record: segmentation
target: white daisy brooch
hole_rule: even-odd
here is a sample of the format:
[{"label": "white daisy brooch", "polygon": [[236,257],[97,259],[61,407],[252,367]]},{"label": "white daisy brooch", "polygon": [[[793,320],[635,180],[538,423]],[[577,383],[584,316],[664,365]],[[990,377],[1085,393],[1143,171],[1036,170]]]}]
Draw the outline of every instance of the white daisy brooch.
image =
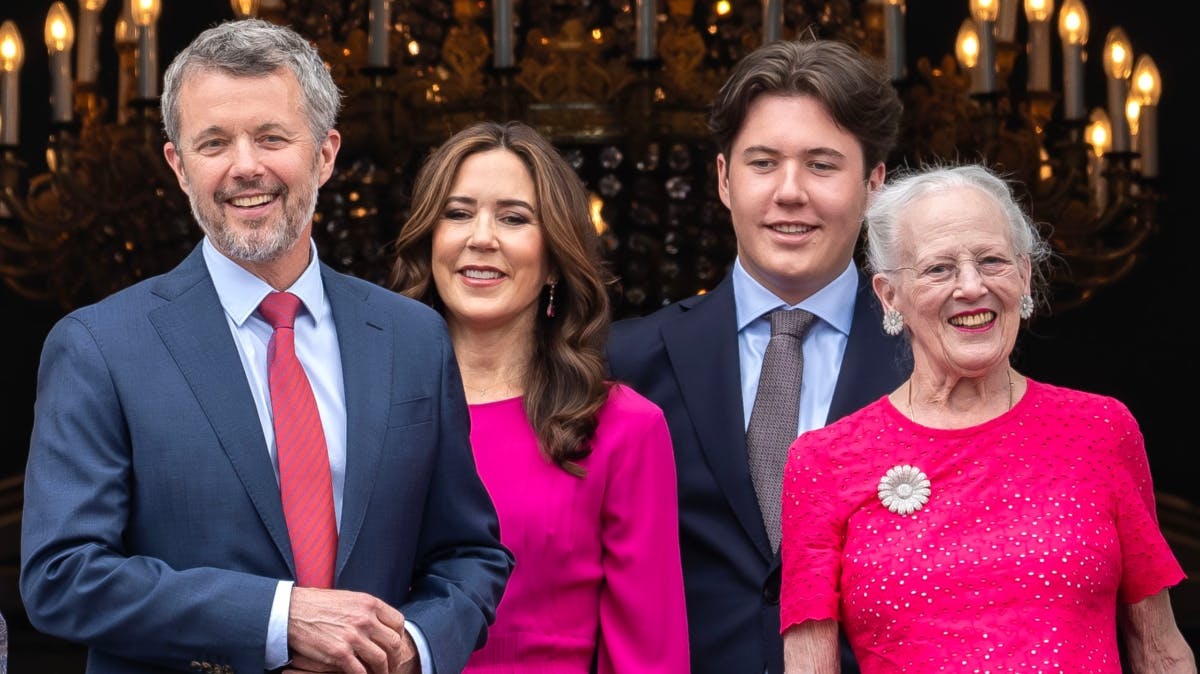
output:
[{"label": "white daisy brooch", "polygon": [[931,493],[929,480],[925,473],[915,466],[907,465],[897,465],[887,471],[880,481],[878,487],[878,496],[882,503],[889,511],[902,515],[908,515],[922,508],[928,501]]}]

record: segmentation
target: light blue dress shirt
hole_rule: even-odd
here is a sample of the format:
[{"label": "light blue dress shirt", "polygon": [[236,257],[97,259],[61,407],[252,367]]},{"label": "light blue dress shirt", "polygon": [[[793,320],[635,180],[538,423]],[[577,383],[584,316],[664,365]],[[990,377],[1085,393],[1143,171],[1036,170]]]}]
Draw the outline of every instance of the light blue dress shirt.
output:
[{"label": "light blue dress shirt", "polygon": [[[294,329],[296,353],[311,384],[324,430],[330,466],[336,519],[340,530],[346,460],[346,417],[344,383],[336,328],[322,282],[315,244],[310,241],[311,255],[308,267],[287,291],[300,298],[304,309],[297,316]],[[278,458],[273,427],[267,366],[267,351],[273,328],[257,312],[258,305],[274,288],[219,252],[206,236],[202,244],[203,257],[232,333],[258,414],[277,480],[279,476]],[[266,669],[274,669],[288,663],[287,626],[293,580],[281,580],[277,586],[269,621],[265,657]],[[417,645],[423,674],[433,674],[432,660],[424,635],[416,625],[406,621],[405,626]]]},{"label": "light blue dress shirt", "polygon": [[735,300],[744,420],[747,427],[756,396],[764,353],[770,338],[770,325],[767,314],[778,308],[805,309],[819,318],[805,335],[802,345],[804,364],[798,419],[798,433],[824,426],[826,421],[851,326],[858,287],[858,274],[853,262],[832,282],[797,305],[788,305],[750,276],[736,259],[731,273]]}]

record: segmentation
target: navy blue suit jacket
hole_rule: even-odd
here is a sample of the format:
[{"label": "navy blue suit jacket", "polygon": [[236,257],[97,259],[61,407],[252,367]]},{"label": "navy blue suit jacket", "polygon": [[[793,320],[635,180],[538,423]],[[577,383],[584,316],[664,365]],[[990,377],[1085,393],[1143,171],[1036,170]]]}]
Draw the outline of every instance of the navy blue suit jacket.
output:
[{"label": "navy blue suit jacket", "polygon": [[[177,268],[68,315],[51,330],[42,353],[23,513],[21,591],[30,619],[39,630],[89,646],[88,673],[134,673],[188,670],[204,663],[233,672],[262,672],[269,611],[278,580],[294,578],[293,560],[276,479],[244,369],[199,247]],[[469,444],[467,410],[453,352],[441,318],[425,306],[322,266],[322,277],[336,326],[343,367],[348,432],[345,482],[334,586],[369,593],[396,607],[427,635],[437,672],[457,672],[484,639],[513,561],[499,542],[496,514],[476,472]]]},{"label": "navy blue suit jacket", "polygon": [[[780,556],[772,553],[750,477],[746,452],[734,292],[728,277],[711,292],[679,301],[645,317],[623,320],[613,325],[609,347],[610,373],[659,405],[665,411],[674,445],[679,486],[681,541],[693,674],[782,673],[782,643],[779,633]],[[900,356],[899,340],[885,336],[880,326],[880,310],[867,278],[861,273],[852,324],[826,424],[848,414],[895,389],[907,374],[907,361]]]}]

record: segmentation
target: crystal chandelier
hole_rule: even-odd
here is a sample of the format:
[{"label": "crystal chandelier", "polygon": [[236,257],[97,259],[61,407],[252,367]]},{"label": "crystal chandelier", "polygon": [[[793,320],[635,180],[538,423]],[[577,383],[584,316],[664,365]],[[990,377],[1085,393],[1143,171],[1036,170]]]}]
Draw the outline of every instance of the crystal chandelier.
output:
[{"label": "crystal chandelier", "polygon": [[[524,119],[554,141],[587,184],[609,262],[620,280],[615,304],[618,315],[638,314],[712,287],[723,278],[736,252],[728,214],[717,198],[712,146],[705,127],[706,107],[733,63],[765,40],[813,35],[850,41],[886,63],[906,105],[901,145],[889,162],[892,167],[948,160],[983,160],[1017,180],[1035,220],[1043,224],[1062,263],[1051,276],[1056,309],[1076,307],[1129,272],[1156,226],[1159,74],[1151,57],[1135,54],[1122,28],[1111,28],[1103,47],[1108,105],[1093,111],[1085,110],[1083,65],[1091,27],[1082,0],[1023,0],[965,0],[955,55],[916,59],[910,73],[904,0],[600,0],[583,3],[565,0],[232,0],[230,17],[254,15],[295,27],[319,46],[347,98],[339,126],[344,138],[338,169],[319,197],[313,233],[327,262],[340,269],[381,283],[390,261],[387,246],[405,219],[415,170],[426,151],[469,122],[484,119]],[[45,172],[29,176],[19,152],[18,95],[25,46],[11,21],[0,26],[0,278],[20,295],[74,307],[176,265],[200,235],[161,153],[157,27],[161,0],[127,0],[113,33],[119,60],[117,90],[107,96],[96,86],[102,0],[83,0],[75,17],[58,1],[49,6],[44,37],[50,58],[51,122]],[[1052,90],[1051,55],[1061,53],[1061,88]]]}]

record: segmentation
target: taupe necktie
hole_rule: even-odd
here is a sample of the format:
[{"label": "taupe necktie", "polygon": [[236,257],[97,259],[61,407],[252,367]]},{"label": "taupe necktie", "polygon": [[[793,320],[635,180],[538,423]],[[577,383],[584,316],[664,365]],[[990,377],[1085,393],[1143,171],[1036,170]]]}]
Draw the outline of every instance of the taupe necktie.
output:
[{"label": "taupe necktie", "polygon": [[773,553],[778,551],[781,534],[781,487],[788,448],[797,436],[800,393],[803,364],[802,338],[814,322],[814,315],[806,311],[781,309],[770,313],[771,337],[765,352],[756,395],[746,435],[750,472]]}]

